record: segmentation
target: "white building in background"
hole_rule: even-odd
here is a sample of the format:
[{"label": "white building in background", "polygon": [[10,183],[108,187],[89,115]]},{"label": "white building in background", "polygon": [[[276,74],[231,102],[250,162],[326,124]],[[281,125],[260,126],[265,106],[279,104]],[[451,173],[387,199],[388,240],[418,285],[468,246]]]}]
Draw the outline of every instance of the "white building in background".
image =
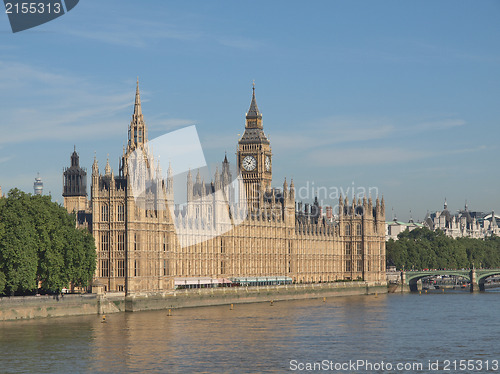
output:
[{"label": "white building in background", "polygon": [[496,215],[493,211],[489,214],[475,211],[470,211],[466,202],[464,209],[460,210],[453,214],[449,211],[446,198],[444,204],[444,209],[431,214],[427,214],[424,221],[425,226],[432,230],[441,230],[448,236],[455,238],[460,237],[483,238],[493,235],[500,235],[500,229],[498,226],[500,216]]},{"label": "white building in background", "polygon": [[43,193],[43,183],[41,178],[40,177],[39,173],[38,173],[33,186],[35,195],[42,195]]},{"label": "white building in background", "polygon": [[400,221],[399,222],[396,218],[392,221],[386,221],[386,241],[390,239],[398,240],[398,235],[408,229],[410,231],[411,231],[417,228],[422,228],[426,226],[421,223],[415,223],[412,219],[407,223]]},{"label": "white building in background", "polygon": [[494,235],[500,236],[500,229],[499,224],[500,220],[500,216],[495,214],[493,211],[489,214],[476,211],[470,211],[466,202],[464,209],[460,210],[453,214],[449,211],[446,199],[445,200],[443,210],[432,213],[427,213],[423,223],[416,223],[410,218],[409,223],[399,221],[395,217],[393,221],[386,222],[386,240],[392,239],[397,240],[399,234],[407,229],[411,231],[417,228],[421,228],[426,227],[433,231],[440,230],[452,238],[464,237],[477,238],[483,238]]}]

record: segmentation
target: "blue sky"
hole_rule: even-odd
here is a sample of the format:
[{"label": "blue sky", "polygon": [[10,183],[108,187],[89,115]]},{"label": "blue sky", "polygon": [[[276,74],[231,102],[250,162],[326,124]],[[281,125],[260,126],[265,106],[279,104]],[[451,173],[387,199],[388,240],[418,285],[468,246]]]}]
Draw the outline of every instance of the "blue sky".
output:
[{"label": "blue sky", "polygon": [[461,209],[467,199],[470,210],[500,211],[499,190],[500,85],[500,2],[496,1],[252,1],[154,1],[82,0],[70,13],[37,28],[13,34],[5,14],[0,19],[0,185],[4,192],[16,186],[30,193],[37,171],[55,200],[62,202],[62,169],[68,165],[75,144],[82,164],[90,170],[95,151],[102,169],[108,156],[116,173],[134,103],[135,81],[139,75],[144,114],[150,139],[195,123],[209,164],[222,161],[226,150],[232,162],[251,97],[251,82],[255,78],[257,99],[273,149],[273,185],[280,186],[285,177],[294,179],[296,186],[324,186],[330,191],[375,187],[386,199],[387,218],[409,219],[410,209],[414,219],[422,219],[428,211],[441,209],[446,196],[450,210]]}]

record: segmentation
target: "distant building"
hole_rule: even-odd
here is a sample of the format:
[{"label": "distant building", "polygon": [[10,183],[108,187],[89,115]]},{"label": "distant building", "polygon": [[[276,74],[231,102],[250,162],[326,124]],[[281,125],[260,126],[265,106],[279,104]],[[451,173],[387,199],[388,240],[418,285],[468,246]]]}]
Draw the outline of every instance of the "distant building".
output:
[{"label": "distant building", "polygon": [[407,223],[400,221],[398,221],[396,217],[393,221],[386,222],[386,240],[392,239],[394,240],[398,240],[398,235],[406,230],[412,231],[417,228],[422,228],[426,226],[421,223],[415,223],[412,219]]},{"label": "distant building", "polygon": [[43,184],[42,180],[38,174],[36,178],[33,186],[35,195],[42,195],[43,193]]},{"label": "distant building", "polygon": [[492,212],[488,214],[482,212],[470,211],[466,202],[464,209],[454,214],[449,212],[446,198],[443,210],[431,214],[427,214],[424,221],[425,226],[434,231],[438,229],[442,231],[448,236],[455,238],[459,237],[482,238],[493,235],[500,235],[500,230],[498,223],[500,217]]}]

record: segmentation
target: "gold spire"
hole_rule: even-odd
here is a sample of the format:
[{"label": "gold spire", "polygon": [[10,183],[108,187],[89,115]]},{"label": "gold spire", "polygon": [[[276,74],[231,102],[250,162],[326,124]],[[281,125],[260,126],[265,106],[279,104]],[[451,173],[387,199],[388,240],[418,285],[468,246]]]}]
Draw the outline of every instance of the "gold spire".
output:
[{"label": "gold spire", "polygon": [[105,175],[111,175],[111,168],[109,162],[109,153],[108,155],[107,162],[105,168]]},{"label": "gold spire", "polygon": [[135,101],[134,114],[135,116],[139,116],[142,115],[141,103],[140,98],[139,84],[139,80],[137,76],[136,90]]}]

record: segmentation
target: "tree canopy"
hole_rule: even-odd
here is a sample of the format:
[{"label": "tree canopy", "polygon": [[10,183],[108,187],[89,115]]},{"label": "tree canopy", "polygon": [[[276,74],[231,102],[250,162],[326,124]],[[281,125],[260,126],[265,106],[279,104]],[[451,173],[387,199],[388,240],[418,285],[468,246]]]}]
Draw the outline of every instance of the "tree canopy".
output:
[{"label": "tree canopy", "polygon": [[75,286],[86,286],[92,278],[96,265],[96,254],[94,240],[91,234],[87,230],[75,228],[75,216],[68,214],[66,210],[58,204],[51,201],[49,196],[42,196],[27,194],[17,189],[12,189],[5,198],[0,198],[0,294],[27,294],[35,292],[39,285],[44,292],[57,292],[71,283]]},{"label": "tree canopy", "polygon": [[389,239],[386,245],[386,251],[387,265],[394,266],[399,269],[412,269],[416,270],[429,269],[454,269],[469,268],[473,266],[485,268],[500,268],[500,238],[495,236],[489,237],[485,239],[461,238],[454,239],[445,235],[441,230],[432,231],[426,228],[419,228],[411,231],[406,230],[398,235],[398,240]]}]

